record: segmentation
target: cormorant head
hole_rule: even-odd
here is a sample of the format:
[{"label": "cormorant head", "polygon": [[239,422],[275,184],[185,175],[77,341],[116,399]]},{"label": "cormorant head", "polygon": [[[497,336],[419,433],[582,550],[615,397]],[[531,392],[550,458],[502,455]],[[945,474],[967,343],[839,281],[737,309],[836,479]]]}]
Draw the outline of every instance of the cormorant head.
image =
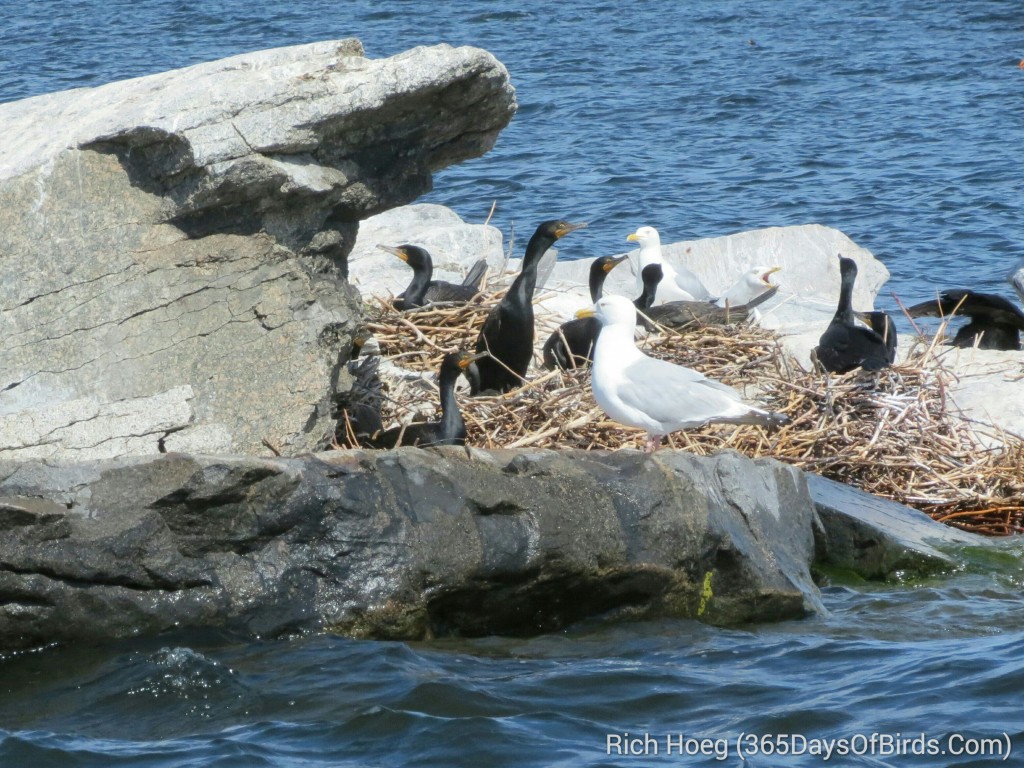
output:
[{"label": "cormorant head", "polygon": [[542,236],[551,239],[552,241],[557,240],[573,231],[587,227],[587,222],[572,223],[562,219],[543,221],[538,227],[535,236]]},{"label": "cormorant head", "polygon": [[844,280],[853,280],[857,275],[858,271],[856,262],[853,260],[839,255],[840,273]]},{"label": "cormorant head", "polygon": [[469,381],[479,387],[479,371],[476,365],[476,361],[488,355],[487,352],[474,353],[466,350],[459,350],[459,351],[446,354],[442,362],[441,371],[450,370],[455,372],[464,374]]},{"label": "cormorant head", "polygon": [[395,247],[379,244],[378,248],[393,254],[404,261],[415,270],[426,268],[432,268],[432,261],[429,252],[422,248],[414,245],[406,244]]},{"label": "cormorant head", "polygon": [[592,264],[591,269],[591,273],[600,272],[607,274],[616,266],[626,260],[628,257],[624,255],[618,257],[606,256],[598,257]]},{"label": "cormorant head", "polygon": [[364,327],[358,330],[353,336],[352,341],[352,347],[350,359],[356,359],[359,355],[368,341],[373,338],[372,332],[368,329]]}]

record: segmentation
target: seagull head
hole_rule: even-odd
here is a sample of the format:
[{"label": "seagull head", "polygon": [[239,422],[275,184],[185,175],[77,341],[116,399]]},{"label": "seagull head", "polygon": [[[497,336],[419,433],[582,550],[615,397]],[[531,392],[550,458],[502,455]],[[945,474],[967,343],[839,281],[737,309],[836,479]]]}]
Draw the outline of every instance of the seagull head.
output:
[{"label": "seagull head", "polygon": [[760,287],[773,287],[769,279],[772,274],[781,271],[781,267],[777,266],[753,266],[748,274],[751,283]]},{"label": "seagull head", "polygon": [[1024,300],[1024,261],[1007,275],[1007,279],[1014,288],[1023,302]]},{"label": "seagull head", "polygon": [[646,246],[660,246],[660,237],[658,232],[655,228],[648,226],[644,226],[639,228],[633,233],[627,236],[627,241],[638,242],[643,249]]},{"label": "seagull head", "polygon": [[626,327],[632,330],[636,323],[636,309],[632,302],[624,296],[611,295],[603,297],[596,302],[593,307],[580,310],[575,314],[578,319],[587,317],[596,317],[603,326],[619,326]]}]

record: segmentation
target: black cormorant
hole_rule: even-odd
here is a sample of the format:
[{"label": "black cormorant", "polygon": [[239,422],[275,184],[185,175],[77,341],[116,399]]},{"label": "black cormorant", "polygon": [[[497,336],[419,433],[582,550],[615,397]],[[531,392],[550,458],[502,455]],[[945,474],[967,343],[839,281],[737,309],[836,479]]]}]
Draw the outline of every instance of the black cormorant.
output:
[{"label": "black cormorant", "polygon": [[866,324],[882,338],[885,344],[889,363],[895,362],[897,343],[897,332],[892,317],[883,311],[872,311],[870,312],[855,312],[856,317]]},{"label": "black cormorant", "polygon": [[505,392],[519,386],[523,381],[533,354],[534,334],[534,315],[532,303],[536,284],[538,262],[552,244],[565,235],[587,225],[582,223],[575,224],[562,220],[549,220],[540,224],[528,243],[520,273],[498,305],[492,309],[485,321],[476,343],[475,351],[490,353],[479,361],[480,384],[471,390],[473,394],[491,390]]},{"label": "black cormorant", "polygon": [[[563,324],[550,335],[543,348],[542,354],[545,368],[552,370],[557,366],[563,369],[581,367],[591,363],[591,353],[600,330],[600,324],[596,317],[585,317],[571,320]],[[589,285],[591,299],[594,303],[601,297],[605,280],[609,272],[616,266],[629,257],[625,256],[616,257],[604,256],[594,260],[590,266]]]},{"label": "black cormorant", "polygon": [[473,298],[479,291],[479,287],[487,268],[487,263],[485,259],[478,260],[469,271],[461,284],[432,280],[433,266],[430,253],[420,246],[405,244],[397,247],[378,245],[377,247],[394,255],[406,262],[413,270],[413,277],[409,285],[393,302],[396,309],[403,310],[421,307],[428,303],[447,302],[465,302]]},{"label": "black cormorant", "polygon": [[443,445],[465,445],[466,429],[454,392],[456,382],[460,374],[465,374],[472,384],[477,375],[476,361],[481,356],[465,351],[445,354],[440,368],[439,379],[441,418],[438,422],[413,423],[379,432],[365,439],[364,445],[374,448],[393,448],[399,445],[425,447]]},{"label": "black cormorant", "polygon": [[819,340],[819,344],[814,351],[820,364],[829,372],[843,374],[860,367],[866,370],[878,370],[890,365],[890,353],[883,338],[874,330],[858,325],[852,306],[852,295],[857,274],[857,264],[851,259],[839,256],[841,280],[840,295],[836,312],[828,327]]},{"label": "black cormorant", "polygon": [[[975,292],[968,289],[950,289],[940,293],[937,299],[920,303],[910,307],[907,311],[911,317],[960,315],[969,317],[970,322],[958,330],[952,344],[959,347],[971,347],[977,342],[979,348],[997,350],[1018,350],[1022,349],[1020,335],[1024,328],[1024,312],[1010,301],[998,295]],[[1024,270],[1018,270],[1017,275],[1022,275],[1021,295],[1024,299]],[[1015,274],[1010,274],[1010,280],[1017,286],[1014,280]]]},{"label": "black cormorant", "polygon": [[[758,268],[750,271],[750,275],[758,280],[763,286],[759,295],[742,305],[721,307],[709,302],[691,301],[672,301],[656,306],[652,306],[662,275],[662,266],[657,264],[648,264],[642,271],[643,293],[633,302],[637,309],[653,322],[672,328],[683,328],[693,324],[718,325],[743,322],[747,319],[751,310],[771,298],[778,290],[778,286],[768,283],[767,278],[776,269]],[[641,318],[641,322],[648,328],[648,323]]]}]

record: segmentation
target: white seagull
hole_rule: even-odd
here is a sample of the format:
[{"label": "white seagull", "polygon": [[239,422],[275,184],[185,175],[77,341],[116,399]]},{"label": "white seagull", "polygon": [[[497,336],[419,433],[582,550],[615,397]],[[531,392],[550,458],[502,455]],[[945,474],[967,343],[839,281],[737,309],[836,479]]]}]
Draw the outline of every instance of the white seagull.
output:
[{"label": "white seagull", "polygon": [[640,243],[639,264],[636,289],[638,294],[643,291],[642,270],[650,264],[661,264],[663,272],[663,278],[658,290],[656,305],[669,301],[712,301],[713,297],[697,276],[691,271],[682,266],[677,269],[663,259],[659,234],[655,228],[643,225],[625,239]]},{"label": "white seagull", "polygon": [[782,269],[778,266],[754,266],[746,272],[713,303],[720,307],[736,307],[748,304],[768,291],[776,287],[769,280],[769,276]]},{"label": "white seagull", "polygon": [[592,375],[592,389],[595,400],[610,418],[622,424],[647,430],[645,453],[655,451],[664,436],[675,431],[712,423],[753,424],[769,427],[779,426],[789,421],[786,416],[754,407],[744,402],[736,390],[691,369],[648,356],[636,347],[634,339],[636,312],[634,305],[625,297],[611,295],[601,298],[592,309],[579,310],[577,317],[596,316],[602,325],[594,352]]}]

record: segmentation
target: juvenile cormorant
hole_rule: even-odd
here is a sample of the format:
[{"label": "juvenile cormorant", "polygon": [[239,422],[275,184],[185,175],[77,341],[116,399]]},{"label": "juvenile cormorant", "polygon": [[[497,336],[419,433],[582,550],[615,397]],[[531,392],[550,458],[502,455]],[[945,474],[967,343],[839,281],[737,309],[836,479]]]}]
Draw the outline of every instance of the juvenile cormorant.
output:
[{"label": "juvenile cormorant", "polygon": [[[573,319],[564,323],[550,335],[543,348],[543,359],[545,368],[552,370],[557,366],[563,369],[574,368],[590,364],[592,351],[601,325],[595,317]],[[589,276],[590,301],[595,302],[602,296],[604,283],[609,272],[616,266],[629,257],[625,256],[618,257],[605,256],[595,259],[591,264]]]},{"label": "juvenile cormorant", "polygon": [[578,316],[596,315],[602,324],[595,351],[592,373],[592,390],[597,403],[611,419],[626,425],[646,429],[648,436],[644,449],[650,453],[660,444],[662,437],[677,430],[702,426],[709,423],[754,424],[768,427],[778,426],[788,422],[788,417],[746,404],[736,390],[691,369],[648,356],[637,348],[634,340],[636,309],[628,299],[620,296],[605,296],[598,301],[593,309],[579,311]]},{"label": "juvenile cormorant", "polygon": [[392,428],[372,435],[365,440],[366,446],[374,448],[393,448],[400,445],[423,447],[443,445],[465,445],[466,435],[465,424],[457,403],[454,390],[459,374],[465,374],[472,384],[477,374],[475,361],[481,356],[466,351],[445,354],[440,369],[439,380],[441,419],[435,422],[414,423]]},{"label": "juvenile cormorant", "polygon": [[[972,347],[978,337],[978,347],[982,349],[1005,350],[1021,350],[1020,334],[1024,329],[1024,312],[1010,301],[999,295],[975,292],[968,289],[950,289],[940,293],[937,299],[920,303],[910,307],[907,311],[911,317],[960,315],[969,317],[970,322],[959,329],[952,343],[959,347]],[[1024,300],[1024,267],[1007,276]]]},{"label": "juvenile cormorant", "polygon": [[[749,272],[759,280],[763,279],[768,287],[747,303],[740,305],[721,307],[709,302],[675,301],[655,306],[651,306],[661,279],[662,267],[657,264],[651,264],[643,269],[642,276],[644,290],[634,302],[635,306],[651,321],[671,328],[683,328],[692,324],[717,325],[742,322],[748,318],[750,311],[773,296],[778,291],[778,287],[767,282],[767,274],[762,267]],[[641,319],[646,328],[647,323]]]},{"label": "juvenile cormorant", "polygon": [[520,273],[498,305],[491,310],[478,337],[475,348],[477,352],[488,352],[489,356],[481,359],[478,364],[480,375],[479,385],[471,389],[472,394],[490,390],[505,392],[519,386],[523,381],[533,354],[534,334],[534,315],[532,302],[536,284],[538,262],[551,245],[560,238],[573,231],[585,227],[584,223],[573,224],[563,220],[549,220],[540,224],[528,243]]},{"label": "juvenile cormorant", "polygon": [[365,345],[373,338],[373,334],[369,329],[362,327],[356,331],[352,339],[352,347],[351,345],[349,360],[356,360],[361,353]]},{"label": "juvenile cormorant", "polygon": [[682,300],[691,301],[712,301],[714,298],[693,272],[684,267],[675,268],[663,259],[659,234],[654,227],[644,226],[626,237],[627,241],[634,241],[640,243],[639,264],[637,272],[637,292],[643,291],[642,270],[649,264],[657,263],[662,265],[664,275],[658,298],[659,302]]},{"label": "juvenile cormorant", "polygon": [[874,330],[858,325],[852,306],[852,295],[857,274],[857,264],[851,259],[839,256],[841,280],[840,295],[836,312],[814,351],[821,364],[828,372],[842,374],[860,367],[866,370],[878,370],[890,364],[890,352],[883,338]]},{"label": "juvenile cormorant", "polygon": [[379,249],[389,252],[406,262],[413,270],[413,277],[408,286],[393,302],[396,309],[403,310],[421,307],[426,304],[440,302],[465,302],[473,298],[479,291],[479,287],[487,268],[486,259],[479,259],[471,268],[461,284],[432,280],[433,268],[432,259],[428,251],[418,246],[405,244],[397,247],[378,245]]}]

